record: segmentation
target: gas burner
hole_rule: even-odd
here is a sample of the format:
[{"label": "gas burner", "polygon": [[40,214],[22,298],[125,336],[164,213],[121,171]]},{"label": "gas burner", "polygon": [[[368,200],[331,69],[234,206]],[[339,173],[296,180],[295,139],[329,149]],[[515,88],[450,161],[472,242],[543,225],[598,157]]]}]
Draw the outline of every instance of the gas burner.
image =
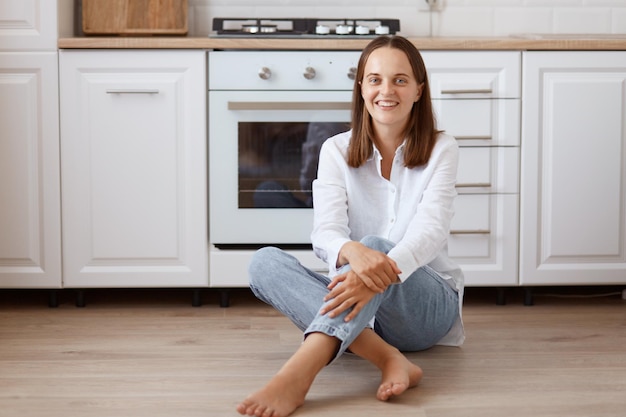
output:
[{"label": "gas burner", "polygon": [[213,30],[218,36],[225,37],[274,37],[278,36],[289,37],[370,37],[381,35],[396,34],[400,29],[400,23],[398,19],[329,19],[307,18],[213,18]]}]

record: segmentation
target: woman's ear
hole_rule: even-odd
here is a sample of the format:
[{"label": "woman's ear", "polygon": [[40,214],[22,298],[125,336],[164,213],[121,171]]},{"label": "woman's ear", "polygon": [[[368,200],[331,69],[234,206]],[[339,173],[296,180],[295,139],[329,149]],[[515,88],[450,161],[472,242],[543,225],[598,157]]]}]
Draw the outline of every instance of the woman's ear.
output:
[{"label": "woman's ear", "polygon": [[418,89],[416,97],[414,102],[418,102],[421,97],[423,91],[424,85],[424,83],[422,83],[418,85]]}]

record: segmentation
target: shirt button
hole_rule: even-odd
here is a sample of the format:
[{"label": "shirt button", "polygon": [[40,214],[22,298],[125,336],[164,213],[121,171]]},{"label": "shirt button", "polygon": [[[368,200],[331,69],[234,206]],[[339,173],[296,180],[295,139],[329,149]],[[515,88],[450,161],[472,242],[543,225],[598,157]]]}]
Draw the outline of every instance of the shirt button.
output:
[{"label": "shirt button", "polygon": [[392,217],[390,220],[390,223],[394,223],[395,221],[394,217],[393,219]]}]

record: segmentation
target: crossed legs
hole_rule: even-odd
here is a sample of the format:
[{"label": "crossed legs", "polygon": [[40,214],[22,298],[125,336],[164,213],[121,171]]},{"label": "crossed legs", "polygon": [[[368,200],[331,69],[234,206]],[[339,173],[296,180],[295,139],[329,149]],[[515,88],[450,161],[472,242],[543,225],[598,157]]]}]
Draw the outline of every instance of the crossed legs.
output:
[{"label": "crossed legs", "polygon": [[[241,414],[260,417],[286,417],[304,403],[305,397],[318,373],[333,359],[341,342],[336,338],[322,333],[310,333],[294,354],[262,389],[249,396],[237,406],[237,411]],[[422,376],[422,370],[406,358],[400,351],[388,344],[371,329],[366,328],[349,347],[352,352],[370,361],[380,369],[382,374],[381,381],[376,395],[379,400],[385,401],[394,396],[400,395],[409,388],[417,385]]]},{"label": "crossed legs", "polygon": [[[249,396],[236,407],[240,414],[261,417],[286,417],[301,406],[316,376],[323,368],[347,349],[377,366],[381,372],[381,380],[376,395],[379,400],[385,401],[418,384],[422,376],[422,370],[406,358],[395,346],[405,350],[421,350],[430,347],[446,333],[457,313],[455,301],[448,297],[447,284],[438,282],[429,271],[421,271],[401,285],[394,285],[383,294],[375,296],[361,312],[349,323],[343,323],[343,314],[333,319],[319,314],[320,302],[328,291],[326,287],[330,281],[327,277],[304,268],[296,259],[276,248],[264,248],[257,253],[250,266],[251,288],[260,299],[273,306],[292,320],[307,336],[299,348],[272,379],[262,388]],[[368,326],[368,322],[376,315],[376,332]],[[446,323],[438,323],[439,318],[448,316]],[[450,306],[454,306],[454,311],[444,312]]]}]

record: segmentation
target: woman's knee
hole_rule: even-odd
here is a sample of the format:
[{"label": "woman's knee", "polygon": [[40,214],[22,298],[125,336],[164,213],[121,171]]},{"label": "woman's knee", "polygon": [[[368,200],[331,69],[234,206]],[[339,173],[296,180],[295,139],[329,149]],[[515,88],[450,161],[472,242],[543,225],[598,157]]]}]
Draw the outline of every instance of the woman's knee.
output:
[{"label": "woman's knee", "polygon": [[250,285],[254,287],[263,287],[276,276],[275,270],[279,267],[281,258],[283,257],[284,253],[281,249],[274,247],[263,247],[255,252],[252,257],[248,267],[249,279]]}]

